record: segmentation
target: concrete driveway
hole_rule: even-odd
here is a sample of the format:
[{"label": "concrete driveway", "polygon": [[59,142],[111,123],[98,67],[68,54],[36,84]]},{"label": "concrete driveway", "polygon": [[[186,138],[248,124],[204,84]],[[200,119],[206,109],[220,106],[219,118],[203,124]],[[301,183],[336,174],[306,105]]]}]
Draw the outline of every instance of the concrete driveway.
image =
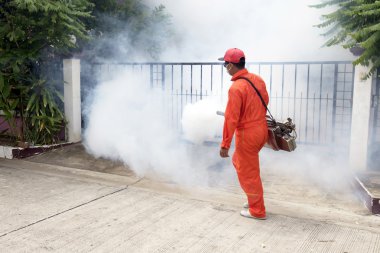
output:
[{"label": "concrete driveway", "polygon": [[371,215],[352,194],[333,196],[321,192],[309,184],[297,184],[269,174],[263,174],[268,220],[263,221],[244,218],[239,215],[244,199],[239,187],[233,185],[228,188],[194,188],[188,189],[146,178],[137,178],[131,173],[110,174],[76,167],[42,163],[43,157],[27,160],[0,160],[0,252],[197,252],[361,252],[380,252],[380,217]]}]

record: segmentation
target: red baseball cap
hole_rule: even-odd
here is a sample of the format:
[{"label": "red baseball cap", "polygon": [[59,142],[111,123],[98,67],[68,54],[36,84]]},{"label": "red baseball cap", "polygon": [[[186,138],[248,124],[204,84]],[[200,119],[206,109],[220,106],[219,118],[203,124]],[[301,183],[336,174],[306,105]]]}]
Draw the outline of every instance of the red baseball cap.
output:
[{"label": "red baseball cap", "polygon": [[239,63],[241,58],[244,57],[245,59],[245,55],[243,51],[237,48],[230,48],[232,49],[228,49],[225,54],[224,57],[218,58],[218,60],[228,62],[235,63]]}]

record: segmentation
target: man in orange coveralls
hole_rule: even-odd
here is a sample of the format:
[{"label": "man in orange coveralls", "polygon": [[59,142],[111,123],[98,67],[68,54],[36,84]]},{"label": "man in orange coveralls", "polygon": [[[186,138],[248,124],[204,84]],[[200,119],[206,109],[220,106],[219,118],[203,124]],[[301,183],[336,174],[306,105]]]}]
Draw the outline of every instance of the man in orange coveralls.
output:
[{"label": "man in orange coveralls", "polygon": [[232,77],[233,82],[228,93],[228,101],[225,113],[225,117],[223,133],[223,140],[221,144],[220,156],[224,158],[229,156],[228,153],[234,133],[236,133],[235,140],[235,151],[233,155],[232,161],[237,173],[240,184],[247,196],[248,202],[244,205],[244,209],[239,213],[245,217],[259,219],[266,219],[266,213],[264,203],[262,182],[260,177],[259,156],[259,152],[266,142],[268,133],[266,119],[266,109],[257,93],[247,80],[239,79],[243,77],[247,78],[253,83],[260,93],[266,104],[268,104],[269,99],[265,83],[262,78],[254,74],[248,72],[245,66],[245,57],[244,52],[237,48],[233,48],[226,51],[225,56],[218,59],[225,62],[224,66]]}]

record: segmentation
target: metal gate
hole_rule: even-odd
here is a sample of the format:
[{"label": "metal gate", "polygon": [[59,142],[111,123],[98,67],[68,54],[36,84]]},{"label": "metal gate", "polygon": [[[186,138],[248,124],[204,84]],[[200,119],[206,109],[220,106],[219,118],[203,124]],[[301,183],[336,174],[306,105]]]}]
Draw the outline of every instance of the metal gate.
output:
[{"label": "metal gate", "polygon": [[[351,62],[249,62],[246,67],[252,72],[260,75],[265,80],[270,97],[269,108],[276,119],[292,118],[297,125],[299,142],[310,144],[321,144],[325,145],[340,142],[348,144],[351,124],[354,68]],[[170,63],[149,62],[145,63],[99,63],[85,64],[82,68],[82,94],[86,94],[89,86],[94,83],[93,77],[100,73],[112,76],[120,70],[125,70],[142,75],[152,88],[158,88],[170,95],[172,100],[168,108],[169,117],[175,127],[179,127],[183,109],[188,103],[193,103],[210,96],[218,97],[221,101],[225,102],[230,84],[230,78],[220,62],[190,63]]]}]

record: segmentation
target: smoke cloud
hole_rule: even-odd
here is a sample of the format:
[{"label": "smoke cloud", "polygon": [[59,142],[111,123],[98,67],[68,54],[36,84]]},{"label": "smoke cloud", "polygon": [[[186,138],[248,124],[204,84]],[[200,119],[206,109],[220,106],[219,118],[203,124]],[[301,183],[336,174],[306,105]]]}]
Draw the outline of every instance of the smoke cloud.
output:
[{"label": "smoke cloud", "polygon": [[[168,180],[187,185],[208,185],[216,179],[209,176],[216,169],[222,172],[224,164],[217,158],[218,148],[214,146],[208,149],[198,145],[185,142],[178,131],[172,128],[167,116],[166,98],[162,90],[150,88],[148,82],[136,74],[129,72],[119,72],[116,78],[102,82],[95,88],[93,101],[88,111],[88,124],[84,134],[85,146],[90,153],[96,156],[122,161],[130,167],[138,176],[153,175]],[[199,125],[199,121],[191,120],[192,114],[199,110],[195,107],[189,109],[190,115],[183,117],[187,121],[188,137],[199,144],[201,137],[205,136],[203,131],[198,130],[194,132],[195,125]],[[207,126],[202,123],[202,128],[207,130]],[[218,117],[213,109],[214,118]],[[213,137],[209,133],[206,137]]]},{"label": "smoke cloud", "polygon": [[183,134],[185,139],[199,145],[206,141],[210,141],[219,142],[221,135],[221,130],[223,127],[223,117],[217,115],[215,111],[223,111],[223,107],[220,102],[220,100],[215,97],[204,99],[196,103],[187,105],[184,109],[182,120]]},{"label": "smoke cloud", "polygon": [[352,60],[353,58],[351,54],[339,46],[329,48],[322,46],[327,38],[320,35],[326,31],[314,26],[321,23],[321,15],[331,12],[332,8],[319,9],[308,7],[311,5],[321,3],[317,0],[291,0],[287,1],[277,0],[239,0],[235,1],[223,0],[199,0],[189,1],[167,0],[147,0],[151,5],[164,4],[172,16],[172,22],[176,29],[177,39],[170,49],[163,52],[161,60],[174,61],[215,61],[217,57],[223,55],[226,49],[234,47],[241,48],[246,54],[247,61],[305,61],[328,60]]},{"label": "smoke cloud", "polygon": [[[224,111],[229,83],[228,79],[224,80],[226,90],[220,91],[223,99],[212,97],[186,106],[183,111],[180,128],[173,127],[168,116],[169,94],[160,89],[152,89],[149,85],[149,80],[143,78],[137,73],[131,73],[115,69],[112,79],[102,76],[86,105],[88,121],[84,136],[86,149],[93,155],[123,161],[140,176],[155,175],[178,183],[190,185],[208,185],[237,183],[236,176],[231,163],[231,159],[220,159],[218,146],[222,132],[223,117],[216,115],[216,110]],[[247,61],[305,61],[328,60],[351,60],[352,56],[339,47],[331,48],[321,48],[325,38],[319,35],[323,32],[312,26],[320,23],[321,11],[307,6],[317,2],[300,0],[284,1],[245,0],[231,1],[224,0],[192,1],[164,0],[157,1],[147,0],[152,6],[164,4],[171,15],[177,36],[161,55],[161,61],[193,61],[197,62],[212,61],[223,55],[226,49],[236,47],[245,50]],[[350,176],[345,169],[344,152],[326,152],[317,147],[301,146],[293,153],[277,152],[265,149],[261,155],[263,169],[269,168],[280,175],[303,176],[309,180],[329,189],[341,189],[346,186],[345,179]],[[129,48],[127,34],[122,34],[124,44],[112,39],[112,44],[118,48]],[[140,56],[139,61],[145,61]]]}]

